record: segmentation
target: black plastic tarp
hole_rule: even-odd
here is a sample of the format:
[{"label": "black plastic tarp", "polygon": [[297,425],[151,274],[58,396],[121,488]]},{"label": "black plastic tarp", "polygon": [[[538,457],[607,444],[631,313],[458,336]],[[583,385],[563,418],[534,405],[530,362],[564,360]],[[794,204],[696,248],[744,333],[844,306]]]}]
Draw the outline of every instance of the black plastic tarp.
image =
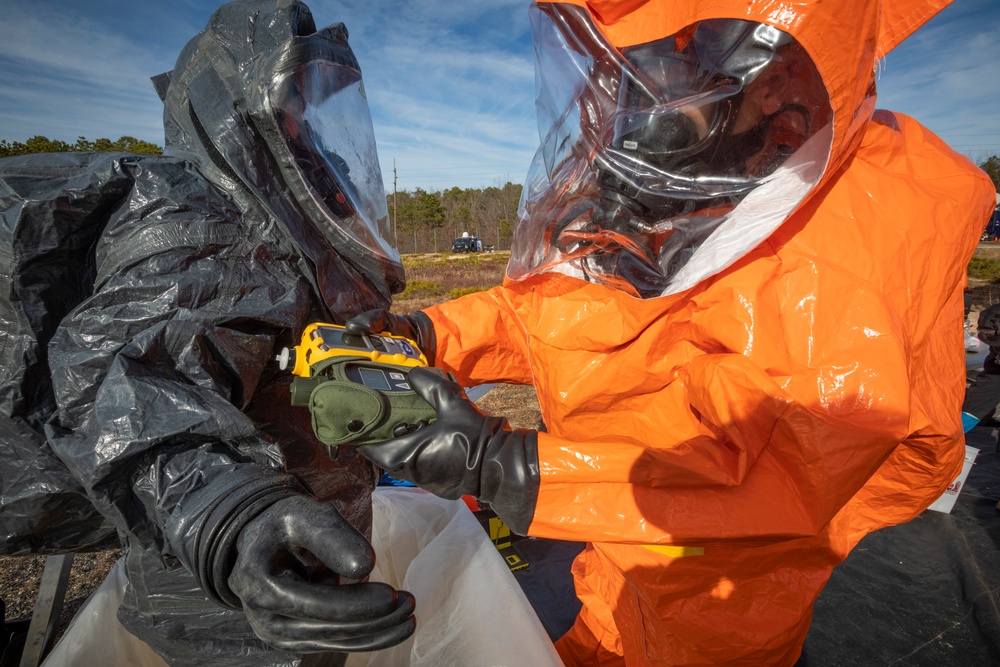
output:
[{"label": "black plastic tarp", "polygon": [[910,522],[867,535],[835,572],[817,602],[802,664],[812,667],[830,667],[866,665],[1000,665],[1000,509],[1000,460],[995,429],[980,426],[967,433],[967,445],[980,451],[950,515],[928,510]]}]

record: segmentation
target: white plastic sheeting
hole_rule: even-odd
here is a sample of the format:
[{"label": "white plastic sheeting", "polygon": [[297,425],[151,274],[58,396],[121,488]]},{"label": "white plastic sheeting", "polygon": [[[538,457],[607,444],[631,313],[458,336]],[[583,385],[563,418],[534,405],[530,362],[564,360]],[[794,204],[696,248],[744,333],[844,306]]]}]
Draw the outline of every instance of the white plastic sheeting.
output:
[{"label": "white plastic sheeting", "polygon": [[524,667],[559,666],[563,665],[544,629],[507,566],[472,513],[462,502],[444,500],[418,489],[379,487],[374,494],[373,544],[378,560],[371,578],[415,594],[417,601],[417,630],[412,638],[399,646],[376,653],[351,655],[346,667],[440,667],[444,665]]},{"label": "white plastic sheeting", "polygon": [[116,618],[117,609],[123,597],[127,581],[123,562],[119,560],[99,588],[88,599],[78,612],[63,637],[42,663],[42,667],[72,667],[86,665],[153,667],[167,667],[165,662],[146,644],[126,631]]},{"label": "white plastic sheeting", "polygon": [[[544,629],[510,571],[472,513],[459,501],[447,501],[415,488],[378,487],[373,495],[373,543],[378,560],[371,578],[411,592],[417,597],[417,631],[408,641],[396,647],[375,653],[350,655],[346,667],[439,667],[443,665],[518,667],[557,667],[563,665]],[[43,667],[68,667],[82,665],[127,665],[131,667],[165,667],[165,663],[148,646],[128,633],[118,622],[115,615],[126,585],[122,563],[118,563],[77,615],[64,636],[43,663]]]}]

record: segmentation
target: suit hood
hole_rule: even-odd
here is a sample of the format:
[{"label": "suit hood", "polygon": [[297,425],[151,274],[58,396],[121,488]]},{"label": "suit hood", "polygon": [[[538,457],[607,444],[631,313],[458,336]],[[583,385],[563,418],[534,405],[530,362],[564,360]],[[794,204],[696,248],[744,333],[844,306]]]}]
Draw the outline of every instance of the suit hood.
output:
[{"label": "suit hood", "polygon": [[757,246],[828,182],[859,144],[875,110],[875,75],[879,58],[948,2],[861,1],[850,9],[822,0],[788,2],[676,2],[672,0],[570,0],[536,2],[532,8],[540,144],[524,188],[507,276],[514,281],[549,271],[607,285],[641,299],[677,294],[722,271]]},{"label": "suit hood", "polygon": [[307,5],[291,0],[250,0],[227,3],[214,13],[205,29],[186,44],[173,70],[153,79],[163,101],[166,153],[196,162],[208,177],[230,190],[250,195],[280,221],[294,241],[322,275],[324,263],[338,260],[349,264],[387,298],[404,287],[402,264],[390,228],[383,185],[360,67],[348,43],[348,30],[340,22],[318,30]]}]

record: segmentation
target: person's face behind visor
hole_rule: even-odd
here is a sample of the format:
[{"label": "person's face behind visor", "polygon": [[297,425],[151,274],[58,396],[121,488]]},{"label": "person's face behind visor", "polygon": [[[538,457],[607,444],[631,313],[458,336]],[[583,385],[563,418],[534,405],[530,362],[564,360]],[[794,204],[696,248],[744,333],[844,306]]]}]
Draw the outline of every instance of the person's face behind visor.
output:
[{"label": "person's face behind visor", "polygon": [[[540,271],[553,270],[606,284],[644,299],[676,292],[725,267],[773,232],[819,180],[829,155],[831,115],[828,94],[807,53],[788,35],[769,26],[736,20],[704,21],[663,39],[618,50],[609,45],[582,8],[552,2],[533,8],[541,145],[528,177],[508,275],[515,280]],[[720,238],[726,244],[728,255],[711,250]],[[700,254],[712,259],[699,263]]]},{"label": "person's face behind visor", "polygon": [[278,130],[281,135],[302,192],[298,199],[307,203],[312,217],[336,250],[349,255],[370,254],[375,258],[399,263],[399,254],[393,242],[371,119],[360,74],[356,69],[334,62],[317,60],[300,65],[279,77],[272,89],[271,102]]}]

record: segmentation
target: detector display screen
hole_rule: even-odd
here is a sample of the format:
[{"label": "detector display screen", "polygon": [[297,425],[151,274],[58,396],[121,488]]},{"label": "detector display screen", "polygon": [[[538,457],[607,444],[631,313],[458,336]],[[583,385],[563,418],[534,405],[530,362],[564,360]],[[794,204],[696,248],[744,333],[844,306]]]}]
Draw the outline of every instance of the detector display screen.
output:
[{"label": "detector display screen", "polygon": [[349,380],[381,392],[399,392],[412,391],[406,375],[406,369],[399,367],[380,368],[362,364],[351,363],[345,366],[345,374]]},{"label": "detector display screen", "polygon": [[383,371],[369,368],[359,368],[362,384],[373,389],[384,391],[390,391],[392,388]]}]

